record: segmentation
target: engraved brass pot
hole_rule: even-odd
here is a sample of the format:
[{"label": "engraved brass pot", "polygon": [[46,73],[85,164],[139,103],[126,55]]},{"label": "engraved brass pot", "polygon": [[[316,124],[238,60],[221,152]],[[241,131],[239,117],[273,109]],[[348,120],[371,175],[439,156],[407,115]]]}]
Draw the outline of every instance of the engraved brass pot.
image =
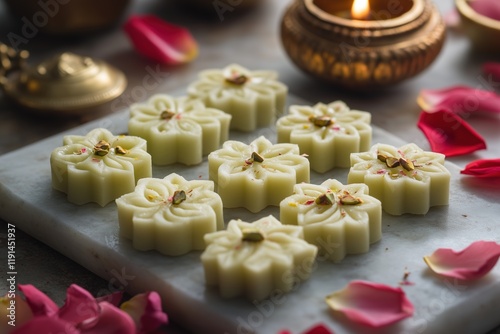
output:
[{"label": "engraved brass pot", "polygon": [[354,90],[369,90],[390,86],[419,74],[433,62],[441,50],[445,39],[445,25],[439,12],[430,0],[370,0],[372,20],[354,20],[347,17],[353,2],[352,0],[295,0],[284,14],[281,24],[281,37],[284,48],[291,59],[300,69],[318,79]]}]

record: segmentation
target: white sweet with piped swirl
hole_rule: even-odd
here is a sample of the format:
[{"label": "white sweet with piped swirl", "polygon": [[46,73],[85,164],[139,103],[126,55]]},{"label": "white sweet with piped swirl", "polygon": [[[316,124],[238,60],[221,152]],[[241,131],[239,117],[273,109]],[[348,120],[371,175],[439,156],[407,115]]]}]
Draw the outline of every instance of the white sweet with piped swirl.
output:
[{"label": "white sweet with piped swirl", "polygon": [[220,196],[214,192],[214,185],[212,181],[202,180],[188,181],[174,172],[162,179],[152,178],[141,179],[133,192],[124,195],[116,200],[121,235],[131,240],[134,248],[143,251],[154,249],[165,255],[175,256],[184,254],[194,250],[201,250],[205,249],[204,235],[224,228],[222,202]]},{"label": "white sweet with piped swirl", "polygon": [[351,167],[348,176],[348,183],[366,183],[370,190],[370,195],[375,197],[381,201],[383,210],[392,215],[400,215],[405,213],[418,214],[426,214],[432,206],[449,205],[450,173],[444,165],[445,155],[438,153],[424,151],[415,144],[411,143],[398,148],[390,145],[382,144],[375,145],[367,152],[351,154]]},{"label": "white sweet with piped swirl", "polygon": [[207,107],[213,107],[232,115],[231,129],[247,132],[253,131],[259,127],[270,126],[274,123],[277,115],[284,112],[285,102],[288,89],[285,85],[277,80],[278,76],[277,72],[271,71],[251,71],[237,64],[232,64],[222,69],[212,69],[201,71],[199,75],[199,79],[188,86],[188,93],[191,98],[199,99],[203,101]]},{"label": "white sweet with piped swirl", "polygon": [[303,230],[300,226],[282,225],[274,216],[267,216],[251,223],[238,220],[231,220],[226,230],[205,235],[207,247],[201,257],[204,269],[206,285],[217,286],[221,295],[226,298],[244,296],[252,301],[265,299],[273,293],[282,294],[291,291],[298,282],[305,280],[310,276],[317,253],[317,247],[306,242],[303,238]]},{"label": "white sweet with piped swirl", "polygon": [[185,97],[175,98],[165,94],[158,94],[151,97],[147,102],[134,104],[130,108],[130,118],[128,122],[128,128],[129,134],[141,137],[148,141],[148,151],[151,153],[154,165],[167,165],[179,162],[188,165],[194,165],[202,162],[203,155],[207,155],[214,150],[218,149],[222,143],[228,139],[231,116],[219,110],[212,108],[206,108],[202,102]]},{"label": "white sweet with piped swirl", "polygon": [[344,185],[335,179],[329,179],[318,185],[305,183],[297,184],[294,188],[294,195],[285,198],[280,204],[280,221],[284,224],[303,226],[305,240],[319,247],[320,257],[335,262],[339,262],[348,254],[359,254],[368,252],[370,245],[380,240],[382,236],[382,229],[381,225],[382,215],[381,201],[369,195],[368,187],[364,184],[354,184]]}]

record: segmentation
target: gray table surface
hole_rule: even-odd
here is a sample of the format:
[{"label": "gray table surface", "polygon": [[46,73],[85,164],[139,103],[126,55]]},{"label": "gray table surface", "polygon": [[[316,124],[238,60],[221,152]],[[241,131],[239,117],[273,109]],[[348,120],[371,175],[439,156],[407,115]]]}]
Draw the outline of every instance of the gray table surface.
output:
[{"label": "gray table surface", "polygon": [[[384,91],[367,94],[347,92],[323,84],[312,79],[301,72],[291,63],[282,49],[279,37],[279,24],[284,10],[291,1],[279,0],[262,1],[262,5],[248,12],[241,6],[235,6],[220,17],[215,10],[199,12],[174,0],[135,0],[131,5],[125,16],[138,13],[153,13],[168,21],[187,26],[200,44],[200,56],[189,65],[173,67],[160,66],[137,55],[132,49],[119,24],[102,32],[76,38],[57,38],[38,33],[23,46],[31,52],[33,61],[42,59],[61,51],[69,51],[106,60],[125,72],[129,81],[128,89],[120,98],[83,116],[74,118],[57,118],[31,114],[9,104],[4,97],[0,98],[0,155],[99,117],[122,110],[133,102],[142,100],[155,93],[177,91],[195,79],[200,70],[208,68],[220,68],[234,62],[252,69],[273,69],[279,72],[281,81],[287,84],[292,93],[312,102],[328,102],[341,99],[354,108],[372,112],[373,123],[408,141],[428,149],[428,143],[416,126],[420,111],[414,100],[423,88],[437,88],[459,84],[465,84],[486,89],[496,88],[484,84],[485,80],[480,71],[481,64],[486,61],[500,61],[500,57],[475,53],[466,37],[455,31],[449,31],[443,51],[429,69],[417,77]],[[18,230],[16,234],[16,258],[18,274],[18,283],[31,283],[49,295],[59,304],[63,303],[66,289],[72,282],[81,285],[96,295],[113,288],[110,284],[64,256]],[[477,116],[468,120],[471,125],[487,139],[488,149],[469,155],[448,160],[460,166],[479,158],[500,158],[499,136],[497,130],[500,126],[500,117]],[[7,42],[9,32],[21,34],[20,20],[10,16],[4,5],[0,2],[0,41]],[[8,289],[5,280],[7,224],[0,219],[0,295]],[[448,13],[453,7],[453,0],[446,0],[436,3],[442,13]],[[186,333],[183,329],[172,324],[165,328],[165,333]],[[480,193],[482,183],[478,183],[477,189]],[[492,333],[500,333],[500,328],[496,328]]]}]

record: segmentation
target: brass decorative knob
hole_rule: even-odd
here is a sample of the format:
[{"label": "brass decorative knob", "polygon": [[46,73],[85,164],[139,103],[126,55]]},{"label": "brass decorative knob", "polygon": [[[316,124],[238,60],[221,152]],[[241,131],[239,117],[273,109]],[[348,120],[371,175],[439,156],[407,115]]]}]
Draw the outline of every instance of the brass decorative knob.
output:
[{"label": "brass decorative knob", "polygon": [[126,77],[122,72],[102,61],[70,53],[62,53],[31,67],[25,66],[18,71],[4,77],[3,86],[5,93],[16,102],[33,110],[64,114],[78,113],[82,109],[93,107],[109,101],[123,93],[127,83]]},{"label": "brass decorative knob", "polygon": [[418,74],[428,67],[435,59],[441,50],[445,37],[445,25],[436,7],[428,0],[400,0],[396,12],[393,0],[371,0],[372,10],[372,17],[368,20],[350,19],[348,13],[353,1],[301,0],[295,0],[285,13],[281,25],[281,37],[284,48],[291,59],[300,69],[318,79],[355,90],[366,90],[393,85]]}]

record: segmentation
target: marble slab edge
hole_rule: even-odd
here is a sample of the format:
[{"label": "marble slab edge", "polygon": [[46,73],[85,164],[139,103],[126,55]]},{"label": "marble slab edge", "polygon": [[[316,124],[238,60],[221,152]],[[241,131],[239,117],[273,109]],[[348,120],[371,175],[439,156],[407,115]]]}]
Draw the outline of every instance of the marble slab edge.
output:
[{"label": "marble slab edge", "polygon": [[[50,168],[40,169],[40,163],[48,164],[47,152],[39,149],[43,147],[56,147],[61,141],[63,133],[0,157],[0,216],[7,221],[16,224],[19,228],[87,268],[110,282],[109,290],[119,287],[133,293],[149,288],[157,289],[164,299],[166,311],[188,328],[196,332],[206,332],[209,327],[212,333],[240,333],[239,320],[230,309],[235,305],[243,310],[236,314],[251,315],[256,306],[240,301],[222,301],[210,292],[204,292],[203,273],[200,266],[188,272],[195,277],[194,282],[179,288],[182,277],[177,277],[175,272],[167,273],[159,267],[167,266],[175,260],[151,252],[142,253],[134,251],[128,242],[119,239],[116,223],[110,211],[114,210],[113,204],[102,209],[102,215],[109,221],[98,221],[76,228],[60,222],[77,216],[85,211],[64,201],[64,195],[48,189],[47,198],[40,203],[32,203],[29,193],[37,193],[37,189],[16,189],[21,186],[18,178],[25,173],[36,173],[38,178],[50,179]],[[440,333],[447,332],[478,333],[485,332],[500,322],[497,311],[500,307],[500,272],[498,266],[488,277],[474,284],[448,286],[438,279],[422,274],[425,279],[417,282],[432,291],[426,310],[400,325],[386,329],[380,333],[410,332],[415,333]],[[451,195],[457,198],[474,203],[479,201],[481,206],[499,202],[499,196],[491,189],[486,189],[479,198],[471,191],[479,186],[473,182],[461,182],[457,166],[447,163],[453,175],[452,191],[464,193]],[[83,134],[96,127],[105,127],[115,132],[122,131],[127,117],[125,113],[118,113],[65,132],[73,134]],[[403,141],[375,126],[375,137],[384,139],[385,144],[401,145]],[[268,322],[254,328],[256,332],[276,331],[289,324]],[[336,323],[331,321],[332,326],[338,326],[336,333],[353,331],[357,329],[342,322]],[[180,266],[199,260],[200,252],[193,252],[184,257]],[[300,314],[283,314],[277,307],[272,317],[284,320],[287,315],[291,318],[300,318]],[[479,218],[493,220],[491,208],[482,212],[474,212]],[[104,237],[97,241],[90,232],[98,226],[102,228],[104,223],[105,228],[99,231]],[[340,270],[357,262],[356,257],[348,257],[343,265],[339,266]],[[289,322],[293,329],[305,329],[301,322],[294,319]],[[311,284],[305,283],[300,294],[311,292]],[[321,314],[317,320],[325,320],[330,323],[328,314]],[[431,243],[439,247],[446,240],[436,240]],[[208,307],[201,300],[212,302],[217,308]],[[57,217],[57,211],[65,212],[66,217]],[[376,252],[383,253],[380,245],[375,245]],[[403,217],[409,224],[414,223],[412,218]],[[485,237],[482,230],[477,237]],[[476,237],[472,231],[468,238]],[[227,314],[221,314],[221,310],[227,310]],[[387,233],[397,233],[390,229]],[[390,222],[397,220],[389,217]],[[460,239],[467,238],[461,234]],[[409,290],[410,298],[413,291]],[[493,226],[489,220],[488,226]]]}]

